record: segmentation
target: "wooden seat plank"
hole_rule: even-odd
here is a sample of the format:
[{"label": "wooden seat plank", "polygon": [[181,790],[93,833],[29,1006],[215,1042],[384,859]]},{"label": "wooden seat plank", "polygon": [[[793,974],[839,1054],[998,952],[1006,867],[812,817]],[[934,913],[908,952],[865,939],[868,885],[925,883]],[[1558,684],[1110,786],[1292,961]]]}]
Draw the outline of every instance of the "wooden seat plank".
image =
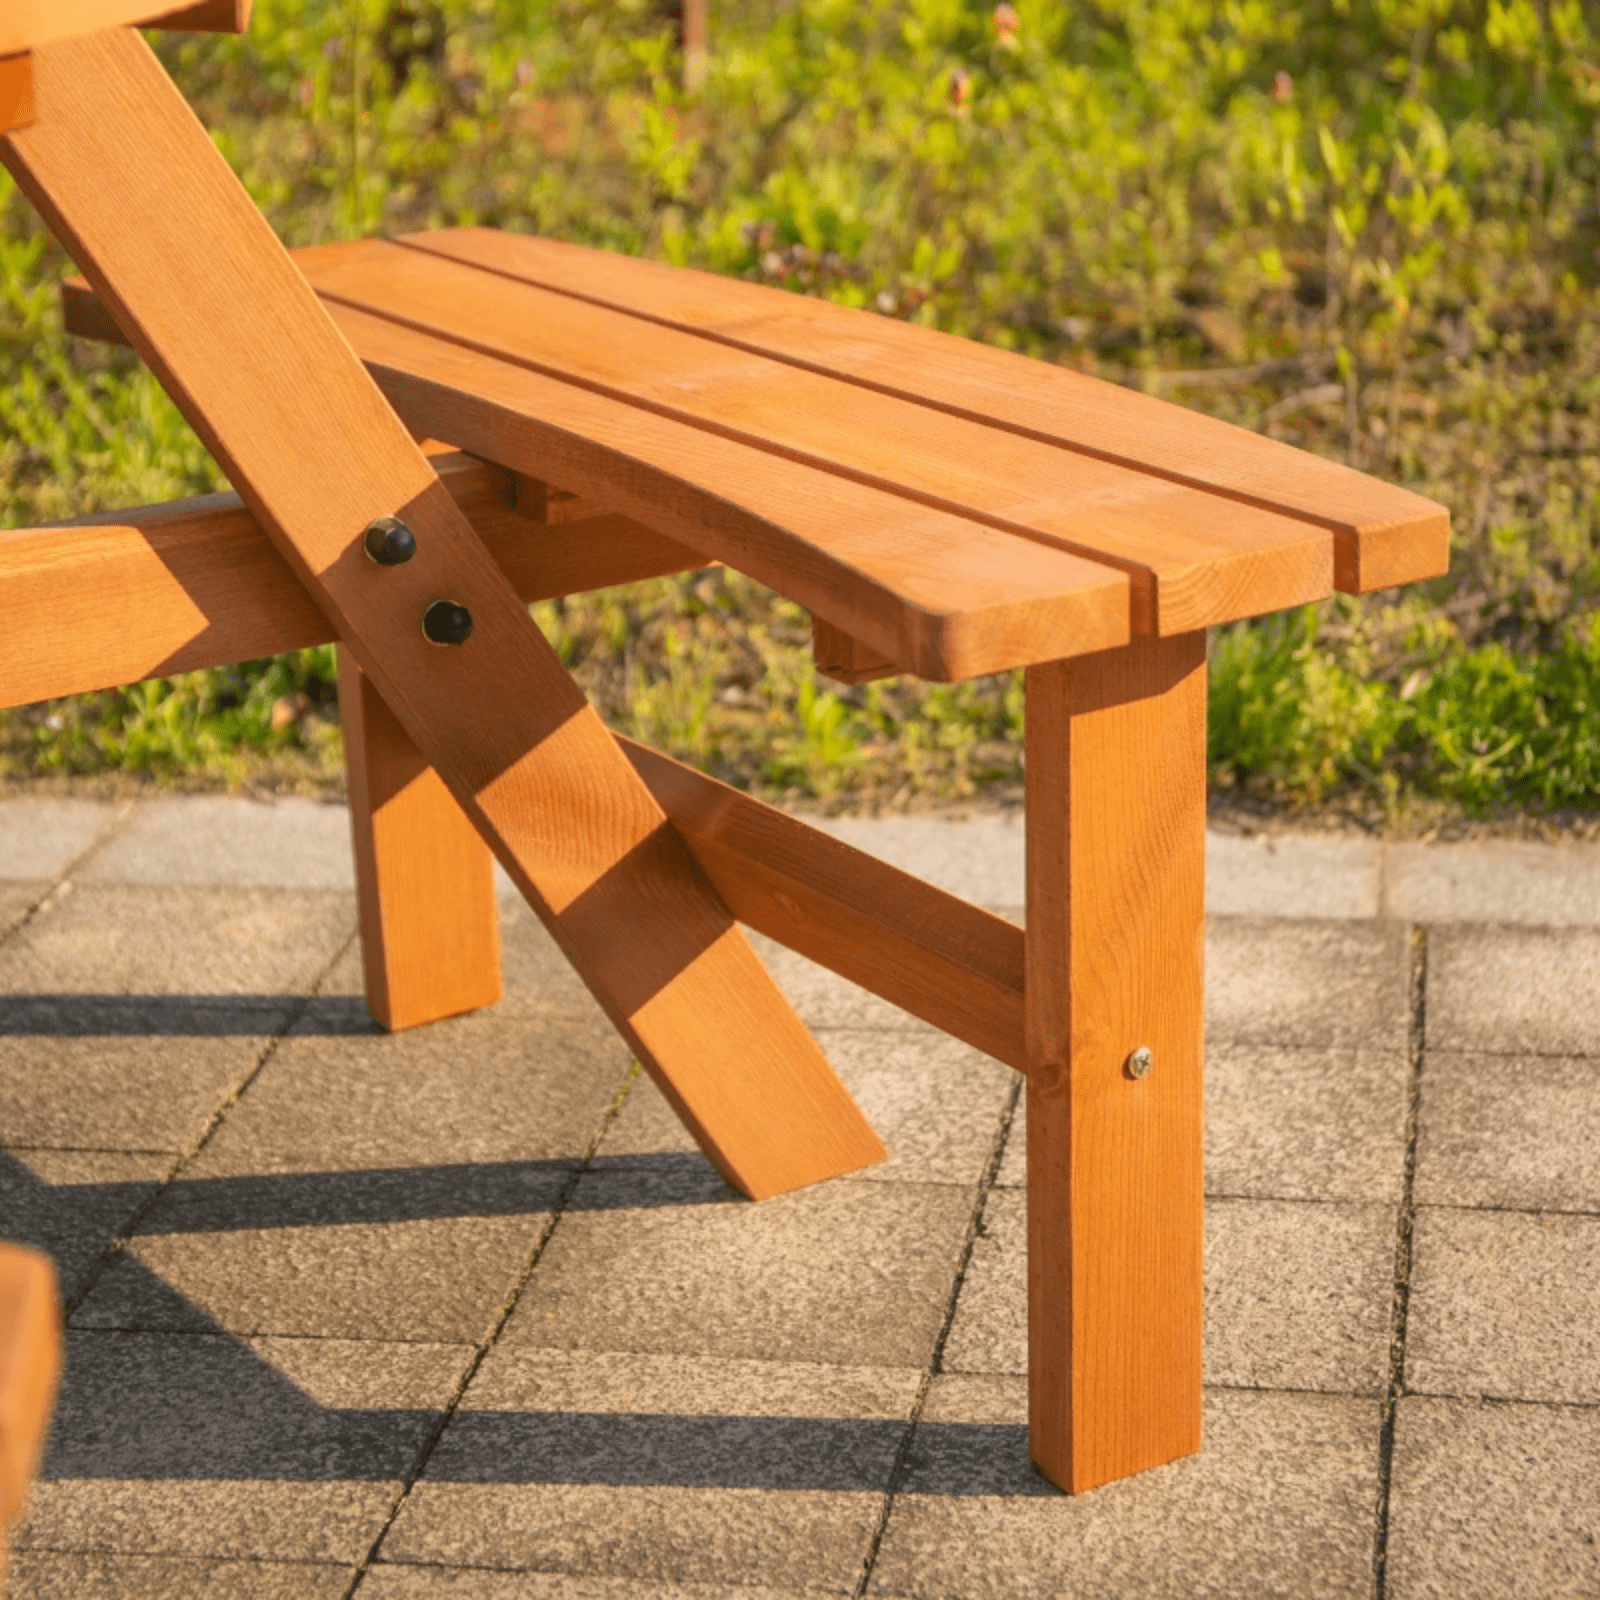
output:
[{"label": "wooden seat plank", "polygon": [[470,228],[407,236],[399,242],[666,324],[935,407],[1317,523],[1335,535],[1335,582],[1342,591],[1367,592],[1438,575],[1447,568],[1449,523],[1446,509],[1420,495],[1283,443],[1112,383],[971,341],[805,296],[536,237]]},{"label": "wooden seat plank", "polygon": [[[58,526],[0,531],[0,609],[8,618],[6,650],[0,654],[0,706],[22,705],[163,676],[254,659],[329,642],[337,632],[236,494],[229,493],[85,518]],[[510,473],[455,452],[429,458],[443,482],[521,598],[531,601],[702,567],[707,558],[627,518],[609,513],[547,526],[510,504]]]},{"label": "wooden seat plank", "polygon": [[1137,632],[1176,633],[1324,598],[1333,588],[1333,539],[1328,529],[826,376],[380,239],[297,251],[295,260],[322,297],[799,461],[1118,567],[1131,575]]},{"label": "wooden seat plank", "polygon": [[241,32],[249,25],[252,0],[203,0],[199,3],[177,4],[164,0],[8,0],[0,10],[0,55],[29,50],[111,27],[148,26],[176,31]]},{"label": "wooden seat plank", "polygon": [[[133,31],[109,30],[35,51],[38,121],[0,143],[0,155],[229,476],[416,745],[492,848],[612,1020],[729,1181],[756,1198],[882,1160],[884,1149],[667,819],[535,626],[523,604],[338,332],[143,40]],[[416,532],[417,557],[400,567],[380,568],[362,554],[363,530],[383,515],[397,515]],[[442,598],[468,609],[476,626],[459,649],[430,643],[420,626],[425,607]]]}]

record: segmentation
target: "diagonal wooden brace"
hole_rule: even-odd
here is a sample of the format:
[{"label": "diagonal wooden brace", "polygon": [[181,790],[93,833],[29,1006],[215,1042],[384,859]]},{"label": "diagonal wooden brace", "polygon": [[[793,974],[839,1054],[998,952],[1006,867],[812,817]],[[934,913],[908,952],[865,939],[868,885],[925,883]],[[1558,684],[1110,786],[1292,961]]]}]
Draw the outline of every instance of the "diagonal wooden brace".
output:
[{"label": "diagonal wooden brace", "polygon": [[[723,1174],[753,1198],[763,1197],[881,1160],[883,1148],[673,828],[535,626],[528,612],[336,329],[147,46],[134,32],[109,30],[34,51],[36,124],[0,143],[0,155],[200,435],[428,763],[433,766]],[[382,566],[363,555],[364,530],[382,516],[397,516],[415,532],[417,555],[404,565]],[[433,643],[423,634],[423,612],[442,599],[471,613],[472,637],[457,647]]]}]

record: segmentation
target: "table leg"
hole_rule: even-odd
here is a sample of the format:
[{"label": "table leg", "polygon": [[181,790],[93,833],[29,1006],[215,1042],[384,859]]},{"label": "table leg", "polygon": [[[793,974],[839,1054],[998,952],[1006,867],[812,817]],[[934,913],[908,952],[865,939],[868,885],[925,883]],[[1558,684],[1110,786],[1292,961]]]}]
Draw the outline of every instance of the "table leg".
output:
[{"label": "table leg", "polygon": [[365,985],[369,1010],[380,1025],[392,1032],[494,1004],[502,995],[498,920],[491,851],[344,646],[339,647],[339,689],[357,879]]},{"label": "table leg", "polygon": [[1202,1110],[1205,793],[1205,637],[1194,633],[1029,669],[1026,682],[1027,927],[1026,977],[1030,1451],[1044,1475],[1073,1493],[1195,1451],[1200,1444],[1203,1217]]}]

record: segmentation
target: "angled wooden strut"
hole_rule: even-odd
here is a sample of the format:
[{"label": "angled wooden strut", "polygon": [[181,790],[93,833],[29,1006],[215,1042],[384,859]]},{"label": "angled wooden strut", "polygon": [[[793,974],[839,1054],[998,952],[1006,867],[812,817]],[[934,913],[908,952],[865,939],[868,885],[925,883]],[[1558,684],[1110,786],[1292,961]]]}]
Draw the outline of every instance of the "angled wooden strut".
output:
[{"label": "angled wooden strut", "polygon": [[[522,603],[332,324],[141,38],[114,29],[34,50],[36,123],[0,144],[6,163],[205,442],[417,748],[443,780],[723,1174],[758,1199],[879,1160],[884,1150],[661,810],[538,631]],[[393,515],[415,531],[417,556],[403,566],[383,567],[364,557],[361,538],[373,519]],[[472,637],[457,647],[433,643],[423,634],[423,612],[443,600],[471,614]]]}]

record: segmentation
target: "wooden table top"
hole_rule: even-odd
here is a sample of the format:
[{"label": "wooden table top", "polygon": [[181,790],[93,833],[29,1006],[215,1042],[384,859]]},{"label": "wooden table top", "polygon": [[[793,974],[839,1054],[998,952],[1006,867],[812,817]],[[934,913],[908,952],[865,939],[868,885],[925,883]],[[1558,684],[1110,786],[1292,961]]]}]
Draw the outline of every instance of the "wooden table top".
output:
[{"label": "wooden table top", "polygon": [[300,249],[294,259],[411,428],[624,513],[775,588],[908,671],[945,681],[1119,646],[1136,634],[1168,636],[1318,600],[1337,589],[1364,593],[1441,574],[1448,561],[1448,512],[1433,501],[1306,452],[1109,382],[903,322],[767,287],[522,235],[472,228]]}]

